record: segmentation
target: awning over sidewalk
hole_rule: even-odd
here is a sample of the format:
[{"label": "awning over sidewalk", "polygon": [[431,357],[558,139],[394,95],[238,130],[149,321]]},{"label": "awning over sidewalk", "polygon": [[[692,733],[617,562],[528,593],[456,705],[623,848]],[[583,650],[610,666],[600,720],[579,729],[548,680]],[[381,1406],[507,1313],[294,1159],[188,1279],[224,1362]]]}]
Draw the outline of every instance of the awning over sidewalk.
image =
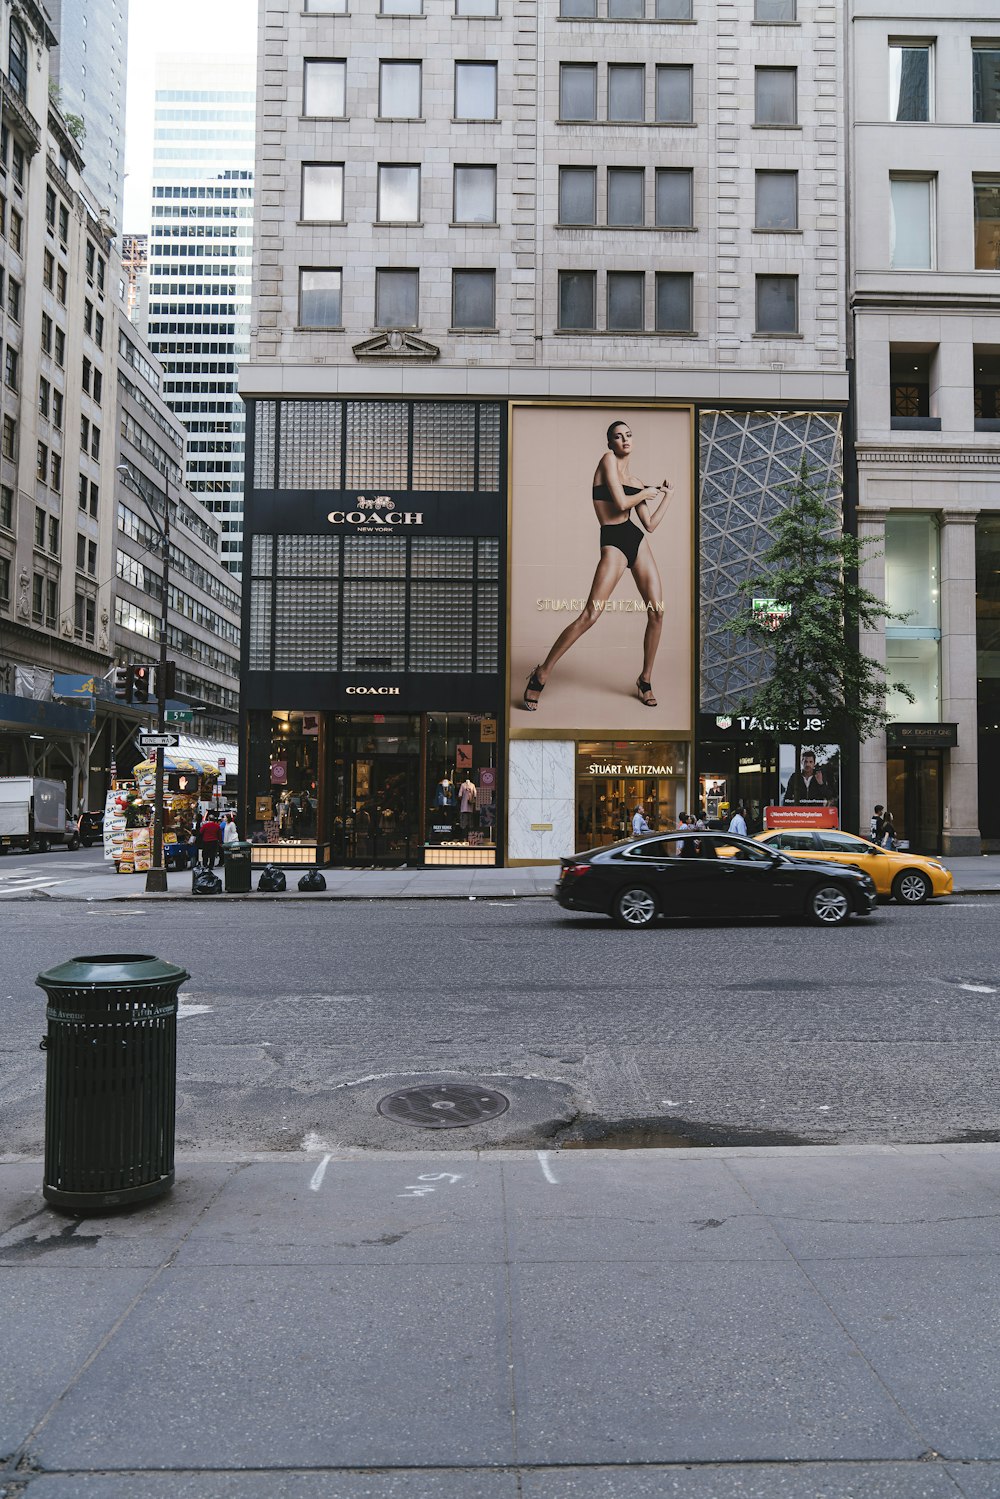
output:
[{"label": "awning over sidewalk", "polygon": [[[236,775],[238,770],[238,753],[235,745],[216,742],[180,734],[178,746],[165,750],[164,767],[167,772],[194,773],[224,778]],[[219,759],[225,759],[225,766],[220,772]],[[143,760],[142,765],[151,767],[153,762]],[[137,762],[136,769],[141,768]]]}]

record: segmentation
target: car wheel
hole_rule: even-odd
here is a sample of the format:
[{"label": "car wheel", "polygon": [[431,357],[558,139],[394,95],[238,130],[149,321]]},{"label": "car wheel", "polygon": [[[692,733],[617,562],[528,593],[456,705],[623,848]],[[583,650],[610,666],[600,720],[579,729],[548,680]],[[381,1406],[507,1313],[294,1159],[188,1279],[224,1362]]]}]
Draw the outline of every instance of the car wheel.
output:
[{"label": "car wheel", "polygon": [[911,869],[900,872],[893,881],[892,892],[894,899],[901,904],[920,904],[926,902],[932,892],[932,885],[930,880],[925,874],[918,870]]},{"label": "car wheel", "polygon": [[624,928],[637,929],[651,926],[658,914],[658,903],[653,893],[645,887],[627,887],[618,893],[615,899],[612,914],[617,925]]},{"label": "car wheel", "polygon": [[80,841],[78,837],[74,836],[68,841],[67,845],[68,851],[76,851],[80,846]]},{"label": "car wheel", "polygon": [[29,843],[29,853],[38,853],[43,854],[48,852],[49,848],[49,844],[47,839],[36,835]]},{"label": "car wheel", "polygon": [[836,926],[844,923],[851,914],[851,901],[843,888],[832,884],[816,886],[808,898],[807,913],[813,923],[826,926]]}]

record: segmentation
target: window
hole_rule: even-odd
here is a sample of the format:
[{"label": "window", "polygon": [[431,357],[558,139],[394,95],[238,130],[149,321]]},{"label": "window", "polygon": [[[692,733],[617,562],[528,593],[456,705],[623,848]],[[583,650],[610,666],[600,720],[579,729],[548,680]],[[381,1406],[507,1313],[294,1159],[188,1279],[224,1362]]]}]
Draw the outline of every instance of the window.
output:
[{"label": "window", "polygon": [[88,540],[87,547],[87,572],[92,576],[96,576],[97,568],[97,546],[96,542],[92,540]]},{"label": "window", "polygon": [[100,455],[101,431],[94,423],[91,429],[91,439],[90,450],[92,458],[99,461]]},{"label": "window", "polygon": [[492,62],[456,62],[455,67],[455,84],[454,113],[456,118],[466,120],[493,120],[497,118],[497,64]]},{"label": "window", "polygon": [[644,19],[645,0],[607,0],[608,6],[608,19],[615,20]]},{"label": "window", "polygon": [[380,269],[376,271],[376,326],[383,328],[412,328],[418,326],[419,294],[419,273],[415,270]]},{"label": "window", "polygon": [[789,275],[757,275],[756,280],[756,332],[760,334],[784,335],[797,333],[797,277]]},{"label": "window", "polygon": [[88,281],[93,282],[96,260],[96,247],[91,241],[87,240],[85,247],[85,271]]},{"label": "window", "polygon": [[597,83],[597,64],[560,64],[560,119],[567,121],[596,121]]},{"label": "window", "polygon": [[386,15],[422,15],[422,0],[381,0],[381,14]]},{"label": "window", "polygon": [[93,305],[89,300],[85,300],[85,306],[83,322],[84,326],[84,330],[87,335],[92,336],[93,330],[93,318],[94,310]]},{"label": "window", "polygon": [[1000,44],[973,45],[973,118],[975,122],[988,123],[1000,123]]},{"label": "window", "polygon": [[47,226],[54,231],[56,220],[56,195],[53,189],[47,185],[45,192],[45,217]]},{"label": "window", "polygon": [[56,291],[57,299],[61,305],[65,306],[67,299],[67,273],[65,268],[60,265],[56,270]]},{"label": "window", "polygon": [[930,269],[933,262],[932,216],[932,178],[899,177],[890,179],[890,266],[894,269]]},{"label": "window", "polygon": [[346,112],[346,63],[341,60],[314,60],[305,60],[304,67],[303,100],[303,114],[308,117],[329,118],[342,118]]},{"label": "window", "polygon": [[796,68],[756,67],[755,72],[755,124],[764,126],[783,125],[793,125],[797,123]]},{"label": "window", "polygon": [[[10,590],[11,562],[7,557],[0,557],[0,608],[7,609],[10,604]],[[0,524],[2,524],[2,511],[0,511]]]},{"label": "window", "polygon": [[692,169],[662,168],[656,170],[655,185],[655,222],[658,227],[683,229],[693,227],[693,173]]},{"label": "window", "polygon": [[453,270],[452,291],[452,326],[456,328],[491,329],[495,328],[495,272],[491,270],[462,270]]},{"label": "window", "polygon": [[77,537],[76,566],[78,570],[84,571],[86,562],[86,544],[87,538],[83,535],[78,533]]},{"label": "window", "polygon": [[2,422],[2,435],[0,435],[0,451],[3,457],[13,461],[16,457],[16,423],[10,415],[4,415]]},{"label": "window", "polygon": [[20,323],[21,317],[21,284],[12,277],[8,277],[7,302],[7,310],[9,315],[15,322]]},{"label": "window", "polygon": [[44,549],[45,544],[46,526],[47,515],[43,509],[36,506],[34,520],[34,546],[39,549]]},{"label": "window", "polygon": [[6,485],[0,485],[0,525],[11,530],[13,522],[13,491],[11,487]]},{"label": "window", "polygon": [[45,612],[45,626],[50,629],[55,629],[57,621],[57,581],[47,578],[45,588],[46,599]]},{"label": "window", "polygon": [[640,168],[608,168],[608,225],[624,227],[640,226],[645,222],[644,207],[644,170]]},{"label": "window", "polygon": [[39,414],[47,420],[50,414],[50,409],[51,387],[48,381],[44,378],[40,378],[39,383]]},{"label": "window", "polygon": [[98,312],[95,314],[94,327],[94,340],[98,348],[103,348],[104,330],[105,323],[104,316]]},{"label": "window", "polygon": [[54,257],[50,251],[46,250],[43,253],[43,285],[51,291],[54,287],[55,262]]},{"label": "window", "polygon": [[85,416],[81,416],[81,431],[80,442],[82,451],[86,451],[89,447],[90,435],[90,424],[89,419]]},{"label": "window", "polygon": [[54,333],[54,356],[57,366],[63,368],[65,364],[65,344],[66,338],[64,329],[56,327]]},{"label": "window", "polygon": [[[61,492],[62,478],[62,458],[58,453],[52,452],[50,456],[50,487],[57,493]],[[97,435],[99,441],[99,432]]]},{"label": "window", "polygon": [[755,228],[759,230],[784,231],[798,229],[797,203],[798,187],[798,173],[793,171],[758,170],[755,175]]},{"label": "window", "polygon": [[889,42],[889,119],[895,121],[930,121],[931,65],[931,46],[927,43]]},{"label": "window", "polygon": [[559,223],[567,225],[592,225],[596,223],[596,189],[597,175],[596,168],[576,168],[564,167],[559,169]]},{"label": "window", "polygon": [[657,20],[676,21],[690,21],[693,17],[693,7],[692,0],[656,0],[656,16]]},{"label": "window", "polygon": [[44,353],[51,354],[53,341],[53,326],[52,319],[47,314],[43,313],[41,319],[41,346]]},{"label": "window", "polygon": [[65,246],[68,241],[69,235],[69,211],[66,205],[61,202],[59,204],[59,217],[58,234],[61,243]]},{"label": "window", "polygon": [[934,420],[940,426],[939,419],[931,418],[930,409],[931,377],[935,350],[926,346],[890,345],[890,427],[906,430],[915,425],[925,426]]},{"label": "window", "polygon": [[610,64],[608,68],[608,120],[627,122],[642,122],[645,117],[645,70],[642,65],[624,64]]},{"label": "window", "polygon": [[90,486],[90,495],[89,512],[92,517],[96,518],[98,514],[99,500],[99,487],[97,483],[91,481]]},{"label": "window", "polygon": [[687,333],[693,331],[693,277],[691,273],[668,272],[656,274],[655,293],[656,331],[666,333]]},{"label": "window", "polygon": [[8,344],[5,350],[5,382],[8,388],[17,392],[19,377],[19,365],[18,352]]},{"label": "window", "polygon": [[58,390],[54,390],[52,397],[52,419],[53,425],[57,430],[61,430],[63,425],[64,398],[62,393]]},{"label": "window", "polygon": [[302,168],[300,214],[301,220],[321,222],[338,222],[344,219],[343,200],[344,166],[338,163],[305,163]]},{"label": "window", "polygon": [[11,170],[16,184],[23,186],[25,174],[25,160],[24,148],[15,140],[12,145],[11,154],[12,163]]},{"label": "window", "polygon": [[95,370],[93,378],[93,399],[96,405],[101,405],[103,386],[103,376],[100,372]]},{"label": "window", "polygon": [[975,263],[976,269],[1000,270],[1000,177],[973,179],[974,207]]},{"label": "window", "polygon": [[475,17],[494,16],[498,15],[498,0],[456,0],[455,11],[456,16]]},{"label": "window", "polygon": [[23,219],[17,211],[12,209],[10,214],[9,233],[9,241],[13,250],[20,253],[22,248],[22,241]]},{"label": "window", "polygon": [[36,478],[44,483],[47,479],[48,475],[48,459],[49,451],[47,445],[38,441],[36,453]]},{"label": "window", "polygon": [[303,0],[303,9],[305,13],[332,14],[347,14],[347,0]]},{"label": "window", "polygon": [[86,476],[82,474],[79,476],[78,499],[78,508],[82,511],[86,512],[87,504],[88,482]]},{"label": "window", "polygon": [[25,32],[19,21],[12,19],[10,23],[9,36],[8,75],[12,86],[22,99],[27,98],[28,50]]},{"label": "window", "polygon": [[453,212],[455,221],[459,223],[482,223],[491,224],[496,222],[496,168],[492,166],[454,166],[454,199]]},{"label": "window", "polygon": [[561,18],[573,19],[584,18],[597,18],[597,5],[596,0],[560,0],[560,8],[559,13]]},{"label": "window", "polygon": [[975,345],[974,350],[974,416],[977,430],[1000,430],[1000,351],[995,346]]},{"label": "window", "polygon": [[662,123],[688,124],[693,122],[693,68],[689,66],[673,65],[663,65],[656,68],[656,121]]},{"label": "window", "polygon": [[82,364],[82,389],[89,394],[91,390],[92,364],[88,358],[84,357]]},{"label": "window", "polygon": [[607,330],[632,331],[642,331],[644,327],[644,274],[640,272],[609,272],[607,276]]},{"label": "window", "polygon": [[57,555],[59,551],[60,527],[60,520],[56,517],[48,516],[48,549],[50,553]]},{"label": "window", "polygon": [[324,269],[301,269],[299,280],[299,324],[304,327],[327,328],[339,327],[342,323],[342,272],[340,268]]},{"label": "window", "polygon": [[44,619],[44,578],[38,574],[34,574],[32,581],[32,619],[34,624],[42,624]]},{"label": "window", "polygon": [[420,214],[420,168],[415,165],[383,165],[378,166],[377,217],[380,222],[389,223],[418,222]]},{"label": "window", "polygon": [[754,11],[754,19],[759,22],[793,22],[797,19],[796,12],[796,0],[755,0]]},{"label": "window", "polygon": [[408,62],[382,61],[380,67],[379,115],[384,118],[419,118],[421,110],[421,62]]},{"label": "window", "polygon": [[594,329],[596,309],[596,273],[592,271],[560,271],[559,276],[559,329]]}]

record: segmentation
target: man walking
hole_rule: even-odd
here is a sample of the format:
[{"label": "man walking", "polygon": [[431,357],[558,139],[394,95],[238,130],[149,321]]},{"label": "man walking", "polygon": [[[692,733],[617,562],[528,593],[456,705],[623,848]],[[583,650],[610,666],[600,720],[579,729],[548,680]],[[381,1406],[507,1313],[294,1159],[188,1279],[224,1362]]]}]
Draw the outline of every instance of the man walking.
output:
[{"label": "man walking", "polygon": [[883,804],[875,804],[870,823],[870,840],[880,847],[886,830],[885,810]]},{"label": "man walking", "polygon": [[728,831],[733,834],[744,837],[748,837],[748,829],[745,817],[743,804],[739,803],[729,825]]},{"label": "man walking", "polygon": [[204,867],[209,870],[214,866],[217,857],[221,856],[222,846],[222,830],[214,813],[209,812],[202,823],[201,834]]}]

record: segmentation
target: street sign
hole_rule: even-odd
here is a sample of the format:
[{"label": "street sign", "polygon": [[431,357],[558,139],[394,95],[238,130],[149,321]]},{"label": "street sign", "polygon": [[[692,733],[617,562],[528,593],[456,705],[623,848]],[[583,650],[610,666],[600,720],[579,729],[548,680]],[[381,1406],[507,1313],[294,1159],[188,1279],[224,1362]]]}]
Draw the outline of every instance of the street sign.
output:
[{"label": "street sign", "polygon": [[167,723],[184,724],[193,724],[193,714],[192,710],[172,710],[168,709],[165,713],[165,719]]},{"label": "street sign", "polygon": [[226,757],[218,757],[218,768],[220,771],[226,768]]},{"label": "street sign", "polygon": [[139,737],[140,743],[143,749],[163,747],[178,747],[180,738],[178,733],[161,733],[140,731]]}]

